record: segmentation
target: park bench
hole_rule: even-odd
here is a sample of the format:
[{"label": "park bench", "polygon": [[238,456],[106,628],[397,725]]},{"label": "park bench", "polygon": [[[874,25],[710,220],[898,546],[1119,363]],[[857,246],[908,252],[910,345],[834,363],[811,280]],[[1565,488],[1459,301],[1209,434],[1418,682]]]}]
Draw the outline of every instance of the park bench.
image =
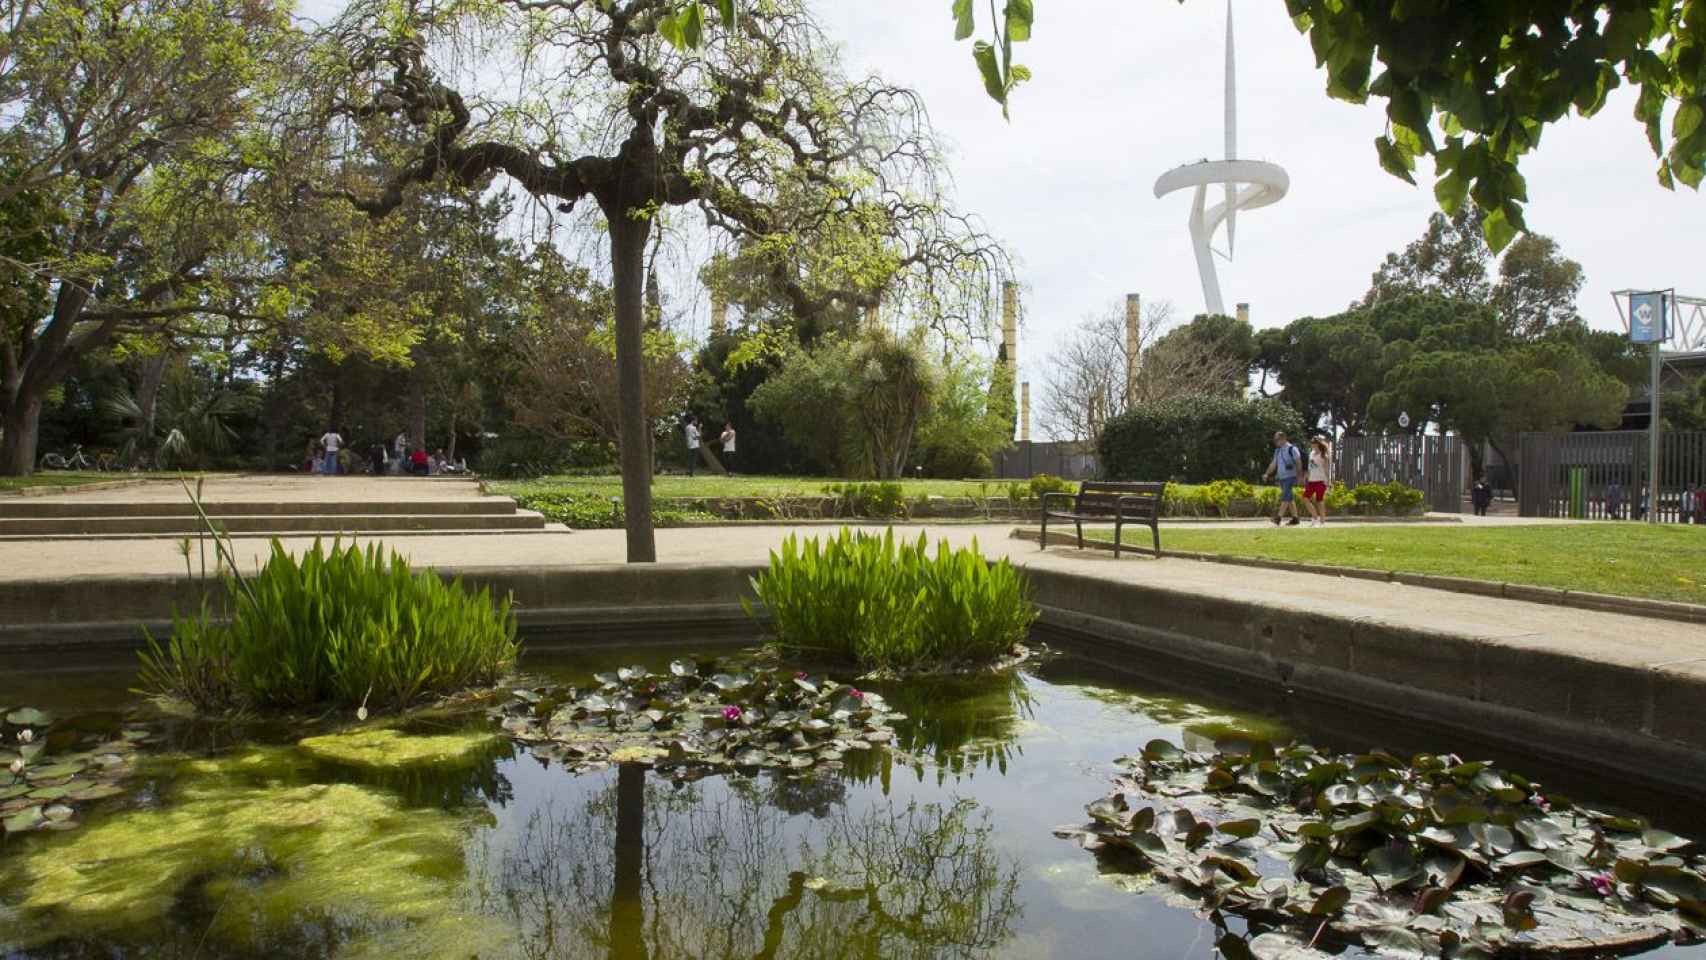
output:
[{"label": "park bench", "polygon": [[[1041,543],[1045,549],[1047,545],[1047,529],[1050,519],[1070,520],[1076,524],[1079,549],[1084,548],[1083,521],[1113,521],[1115,535],[1115,557],[1120,555],[1122,526],[1128,522],[1138,522],[1151,527],[1156,555],[1160,554],[1158,525],[1165,484],[1158,482],[1116,482],[1084,481],[1077,494],[1051,493],[1043,496]],[[1070,507],[1055,505],[1065,501]]]}]

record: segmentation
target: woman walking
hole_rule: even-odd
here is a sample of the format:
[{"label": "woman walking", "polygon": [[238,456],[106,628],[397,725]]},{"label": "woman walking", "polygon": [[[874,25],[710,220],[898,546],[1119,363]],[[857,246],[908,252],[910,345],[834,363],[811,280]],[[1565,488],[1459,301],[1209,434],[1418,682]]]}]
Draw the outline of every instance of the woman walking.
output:
[{"label": "woman walking", "polygon": [[734,469],[736,449],[736,432],[731,422],[725,422],[725,426],[719,437],[722,447],[722,462],[728,475],[734,475]]},{"label": "woman walking", "polygon": [[1304,503],[1312,518],[1311,527],[1324,527],[1326,519],[1325,498],[1333,470],[1331,449],[1325,437],[1317,436],[1311,440]]}]

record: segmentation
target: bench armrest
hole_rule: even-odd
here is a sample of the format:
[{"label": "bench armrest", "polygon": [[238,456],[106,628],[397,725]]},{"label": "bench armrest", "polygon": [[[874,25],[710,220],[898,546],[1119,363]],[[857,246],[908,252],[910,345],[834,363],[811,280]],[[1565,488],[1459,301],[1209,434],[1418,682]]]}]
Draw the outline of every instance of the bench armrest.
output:
[{"label": "bench armrest", "polygon": [[1063,492],[1050,492],[1043,495],[1041,499],[1041,507],[1046,510],[1051,500],[1055,500],[1064,499],[1076,506],[1077,495]]}]

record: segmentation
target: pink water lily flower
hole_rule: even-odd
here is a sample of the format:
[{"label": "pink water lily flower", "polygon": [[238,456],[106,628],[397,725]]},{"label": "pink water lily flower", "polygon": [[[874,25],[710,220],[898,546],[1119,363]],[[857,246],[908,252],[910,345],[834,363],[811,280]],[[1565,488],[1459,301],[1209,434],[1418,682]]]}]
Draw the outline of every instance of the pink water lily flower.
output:
[{"label": "pink water lily flower", "polygon": [[855,688],[849,687],[848,690],[848,695],[853,698],[858,699],[863,699],[864,693]]},{"label": "pink water lily flower", "polygon": [[1591,875],[1588,879],[1589,886],[1599,895],[1603,897],[1608,897],[1612,895],[1615,889],[1614,882],[1610,874],[1606,873]]},{"label": "pink water lily flower", "polygon": [[795,675],[795,679],[804,679],[808,678],[809,674],[804,671],[797,671]]},{"label": "pink water lily flower", "polygon": [[722,714],[724,719],[731,722],[738,721],[742,718],[743,712],[740,707],[731,705],[724,708]]}]

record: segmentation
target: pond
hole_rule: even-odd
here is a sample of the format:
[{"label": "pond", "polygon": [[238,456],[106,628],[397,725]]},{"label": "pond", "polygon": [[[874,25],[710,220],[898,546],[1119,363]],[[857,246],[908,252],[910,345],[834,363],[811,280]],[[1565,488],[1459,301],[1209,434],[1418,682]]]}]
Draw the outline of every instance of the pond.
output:
[{"label": "pond", "polygon": [[[1233,730],[1281,740],[1296,734],[1351,750],[1393,733],[1397,749],[1430,744],[1427,730],[1393,730],[1340,718],[1327,729],[1283,699],[1265,704],[1220,693],[1184,694],[1057,653],[1015,673],[874,685],[903,714],[892,747],[847,754],[840,770],[796,777],[772,770],[676,783],[634,765],[574,773],[499,736],[484,710],[427,714],[370,742],[296,741],[301,731],[162,723],[141,750],[127,794],[87,806],[76,830],[19,834],[0,840],[0,956],[12,958],[128,957],[693,958],[1215,957],[1220,928],[1140,876],[1099,873],[1096,859],[1052,831],[1084,820],[1085,805],[1106,793],[1117,759],[1159,736],[1198,750]],[[24,702],[79,719],[56,728],[97,730],[133,701],[128,667],[67,673],[0,673],[0,705]],[[633,663],[660,670],[689,648],[650,647],[617,651],[529,651],[525,673],[582,684],[595,672]],[[1688,831],[1698,810],[1663,797],[1610,796],[1663,824]],[[1706,958],[1706,949],[1666,947],[1645,956]],[[1572,789],[1594,797],[1591,778]]]}]

